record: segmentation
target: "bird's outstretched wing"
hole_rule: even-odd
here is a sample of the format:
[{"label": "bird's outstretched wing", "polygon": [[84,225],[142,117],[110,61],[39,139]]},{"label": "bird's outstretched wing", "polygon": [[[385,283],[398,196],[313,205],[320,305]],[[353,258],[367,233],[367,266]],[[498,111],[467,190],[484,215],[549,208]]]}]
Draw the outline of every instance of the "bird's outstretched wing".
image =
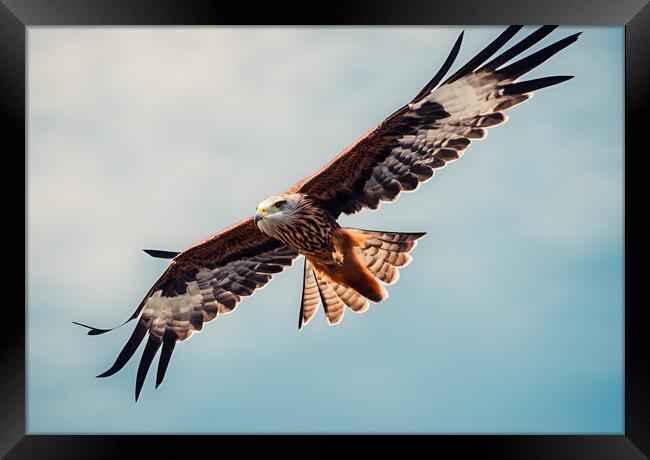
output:
[{"label": "bird's outstretched wing", "polygon": [[471,141],[486,138],[487,128],[506,122],[504,111],[529,99],[533,91],[565,81],[571,76],[556,76],[518,82],[519,78],[576,40],[579,34],[569,36],[511,64],[506,64],[549,34],[557,26],[543,26],[498,56],[486,63],[500,48],[518,32],[521,26],[510,26],[482,51],[439,85],[458,54],[463,34],[457,40],[441,69],[413,100],[401,108],[342,152],[318,172],[291,187],[288,191],[305,193],[321,200],[333,216],[355,213],[364,208],[376,209],[382,201],[394,201],[402,191],[411,191],[433,176],[436,170],[461,157]]},{"label": "bird's outstretched wing", "polygon": [[[175,343],[187,339],[196,331],[201,331],[205,323],[214,319],[220,315],[232,312],[243,297],[249,296],[269,282],[274,274],[291,265],[298,253],[281,242],[263,235],[254,224],[253,219],[249,218],[227,228],[223,231],[196,244],[176,256],[158,281],[154,284],[130,319],[138,318],[137,324],[130,338],[111,368],[97,377],[106,377],[114,374],[125,366],[147,334],[148,338],[137,372],[135,396],[137,400],[149,368],[158,350],[162,347],[157,373],[156,386],[162,383]],[[94,335],[108,331],[91,328],[89,334]]]}]

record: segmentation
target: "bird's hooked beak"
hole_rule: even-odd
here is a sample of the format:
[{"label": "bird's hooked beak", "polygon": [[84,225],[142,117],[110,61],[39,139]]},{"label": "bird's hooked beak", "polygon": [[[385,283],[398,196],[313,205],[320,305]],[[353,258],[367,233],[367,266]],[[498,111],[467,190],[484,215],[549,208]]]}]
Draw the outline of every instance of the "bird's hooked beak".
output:
[{"label": "bird's hooked beak", "polygon": [[267,215],[267,213],[266,209],[262,208],[257,208],[256,213],[254,217],[254,223],[256,224],[261,220]]}]

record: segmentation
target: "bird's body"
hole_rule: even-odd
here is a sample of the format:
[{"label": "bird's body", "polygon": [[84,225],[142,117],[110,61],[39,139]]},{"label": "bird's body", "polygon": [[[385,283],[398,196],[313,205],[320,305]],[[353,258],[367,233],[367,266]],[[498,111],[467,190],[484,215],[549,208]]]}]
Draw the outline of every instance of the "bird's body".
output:
[{"label": "bird's body", "polygon": [[[281,241],[298,252],[314,261],[324,264],[331,262],[332,246],[332,236],[340,227],[335,218],[313,198],[308,195],[295,193],[297,194],[276,195],[268,198],[260,203],[256,220],[257,227],[265,234]],[[283,203],[281,209],[271,214],[268,208],[272,208],[277,203]]]},{"label": "bird's body", "polygon": [[[340,324],[346,308],[358,313],[366,311],[370,302],[380,302],[388,297],[384,287],[397,281],[400,269],[411,261],[410,252],[424,233],[403,233],[342,228],[336,220],[343,214],[353,214],[363,209],[377,209],[381,202],[392,202],[403,192],[415,190],[445,166],[461,157],[472,141],[486,138],[487,129],[508,121],[505,111],[531,98],[534,91],[566,81],[570,76],[554,76],[518,82],[519,78],[577,40],[578,34],[571,35],[514,62],[508,63],[552,32],[555,26],[541,27],[496,57],[495,53],[520,30],[521,26],[511,26],[443,82],[457,55],[462,39],[462,33],[439,71],[415,97],[352,144],[314,174],[298,182],[281,194],[269,197],[260,203],[255,216],[241,221],[179,253],[155,250],[146,252],[154,256],[173,259],[159,280],[153,285],[128,321],[138,318],[136,328],[111,368],[99,376],[111,376],[126,364],[145,337],[149,337],[138,368],[136,383],[136,400],[155,354],[162,348],[155,385],[161,384],[176,343],[188,339],[194,332],[201,331],[205,323],[234,310],[243,297],[250,296],[301,255],[305,257],[299,328],[307,325],[321,304],[330,325]],[[91,336],[109,331],[90,328]]]},{"label": "bird's body", "polygon": [[[369,245],[370,236],[358,230],[342,228],[326,208],[319,204],[318,200],[301,193],[289,193],[270,197],[261,202],[257,210],[255,222],[261,232],[282,242],[304,256],[314,273],[305,276],[314,276],[317,287],[325,283],[332,285],[334,290],[352,289],[355,293],[350,293],[350,299],[356,293],[371,301],[379,302],[387,297],[387,293],[376,279],[383,273],[375,274],[373,270],[383,268],[384,260],[383,255],[390,255],[385,251],[381,254]],[[414,247],[415,243],[395,248],[389,254],[405,254]],[[329,315],[330,324],[338,324],[342,318],[343,308],[338,308],[339,315]],[[364,257],[371,258],[376,255],[376,265],[366,263]],[[414,233],[408,236],[413,242],[424,234]],[[310,315],[301,317],[300,327],[311,319]],[[405,255],[400,266],[404,266],[411,259]],[[359,299],[363,306],[363,312],[367,307],[367,302]],[[383,278],[388,284],[397,280]],[[326,313],[330,312],[326,301],[324,305]],[[400,234],[386,233],[384,235],[396,235],[398,239]],[[371,232],[381,235],[385,232]],[[393,277],[397,276],[395,270]]]}]

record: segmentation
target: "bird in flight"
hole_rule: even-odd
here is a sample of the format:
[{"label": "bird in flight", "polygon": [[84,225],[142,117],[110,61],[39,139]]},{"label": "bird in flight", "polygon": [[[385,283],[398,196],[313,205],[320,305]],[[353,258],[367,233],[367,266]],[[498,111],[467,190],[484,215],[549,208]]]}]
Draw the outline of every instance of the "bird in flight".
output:
[{"label": "bird in flight", "polygon": [[[444,79],[458,54],[463,37],[461,33],[439,71],[415,97],[348,147],[317,172],[293,185],[284,192],[261,200],[254,215],[234,224],[180,252],[145,250],[150,255],[171,260],[170,265],[147,293],[127,322],[137,318],[135,329],[111,368],[97,377],[111,376],[124,367],[144,339],[148,337],[137,371],[135,393],[136,402],[156,353],[161,350],[157,371],[156,388],[163,381],[175,345],[203,329],[204,324],[233,311],[241,300],[261,288],[299,256],[304,255],[304,273],[298,325],[299,329],[308,324],[321,304],[329,325],[340,324],[347,307],[358,314],[367,311],[369,304],[385,300],[388,294],[384,286],[396,283],[400,269],[411,261],[410,252],[424,233],[401,233],[341,227],[336,220],[343,214],[353,214],[365,208],[377,209],[381,202],[395,201],[401,192],[413,191],[448,164],[460,158],[472,141],[486,138],[488,128],[504,123],[507,119],[506,110],[531,98],[534,91],[569,80],[572,76],[556,76],[520,81],[521,77],[576,40],[579,33],[571,35],[514,62],[508,63],[551,33],[557,26],[542,26],[499,55],[493,57],[522,27],[510,26],[456,72]],[[75,323],[90,329],[89,336],[111,331]]]}]

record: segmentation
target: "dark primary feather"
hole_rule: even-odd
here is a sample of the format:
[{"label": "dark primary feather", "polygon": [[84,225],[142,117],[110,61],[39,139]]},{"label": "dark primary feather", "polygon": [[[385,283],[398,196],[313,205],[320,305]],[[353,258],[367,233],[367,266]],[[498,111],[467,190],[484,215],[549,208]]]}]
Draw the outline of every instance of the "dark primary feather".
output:
[{"label": "dark primary feather", "polygon": [[162,349],[157,372],[156,383],[156,388],[161,384],[163,380],[175,346],[176,340],[176,336],[172,333],[166,332],[165,336],[163,339]]},{"label": "dark primary feather", "polygon": [[119,328],[123,326],[132,320],[138,317],[143,308],[146,301],[152,293],[155,287],[154,285],[145,296],[136,309],[132,315],[125,321],[119,325],[109,329],[103,329],[94,327],[74,321],[72,323],[83,327],[89,329],[88,335],[100,335],[114,330]]},{"label": "dark primary feather", "polygon": [[530,92],[550,86],[561,83],[574,77],[572,76],[557,76],[553,77],[547,77],[525,81],[518,83],[514,83],[504,86],[504,94],[522,94]]},{"label": "dark primary feather", "polygon": [[425,96],[436,87],[452,66],[458,54],[462,43],[464,32],[461,32],[450,52],[450,53],[439,70],[435,75],[413,100],[412,102],[417,102]]},{"label": "dark primary feather", "polygon": [[136,380],[135,399],[137,401],[142,387],[147,373],[156,354],[162,343],[150,336],[144,350],[138,367]]},{"label": "dark primary feather", "polygon": [[509,27],[503,32],[492,42],[488,45],[480,52],[463,66],[442,84],[450,83],[472,72],[480,65],[488,59],[516,34],[522,27],[521,25],[514,25]]},{"label": "dark primary feather", "polygon": [[507,50],[485,65],[481,70],[487,69],[494,70],[507,62],[514,57],[520,54],[541,40],[555,29],[558,27],[555,25],[549,25],[547,26],[543,26],[538,29]]},{"label": "dark primary feather", "polygon": [[143,251],[153,257],[157,258],[168,259],[172,259],[179,254],[179,252],[173,251],[159,250],[143,249]]},{"label": "dark primary feather", "polygon": [[554,43],[506,67],[497,71],[504,79],[516,78],[538,66],[549,58],[576,41],[581,33],[576,33]]},{"label": "dark primary feather", "polygon": [[125,324],[129,321],[127,319],[127,321],[113,328],[107,329],[103,329],[94,327],[74,321],[72,323],[88,329],[89,329],[88,334],[89,335],[100,335],[111,331]]},{"label": "dark primary feather", "polygon": [[148,330],[145,324],[138,322],[131,336],[111,367],[106,371],[96,376],[99,378],[106,377],[113,375],[124,367],[125,364],[129,361],[144,338]]}]

